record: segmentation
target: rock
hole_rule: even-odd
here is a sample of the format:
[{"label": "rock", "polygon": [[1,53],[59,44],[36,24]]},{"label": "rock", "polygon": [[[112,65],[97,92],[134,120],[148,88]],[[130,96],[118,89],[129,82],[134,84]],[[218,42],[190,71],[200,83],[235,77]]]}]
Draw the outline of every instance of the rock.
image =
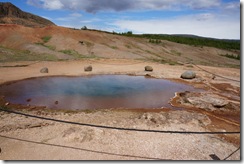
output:
[{"label": "rock", "polygon": [[49,72],[47,67],[45,67],[41,69],[40,72],[43,73],[48,73]]},{"label": "rock", "polygon": [[192,71],[188,71],[184,72],[181,76],[182,79],[194,79],[196,77],[196,73]]},{"label": "rock", "polygon": [[228,103],[229,102],[223,99],[213,98],[212,99],[211,103],[214,107],[219,108],[225,107]]},{"label": "rock", "polygon": [[84,45],[84,41],[79,41],[80,44]]},{"label": "rock", "polygon": [[30,98],[25,101],[29,102],[33,99]]},{"label": "rock", "polygon": [[204,96],[194,97],[188,97],[187,99],[191,104],[195,106],[203,109],[216,110],[216,108],[222,108],[226,106],[229,102],[225,99],[214,95],[202,95]]},{"label": "rock", "polygon": [[87,72],[88,72],[92,71],[92,66],[91,65],[89,66],[84,67],[84,71]]},{"label": "rock", "polygon": [[149,71],[152,72],[153,70],[154,69],[150,66],[146,66],[145,69],[145,71]]},{"label": "rock", "polygon": [[9,2],[0,2],[0,20],[1,24],[18,24],[23,26],[32,27],[37,27],[52,26],[54,25],[55,27],[55,24],[49,20],[33,14],[23,11],[11,3]]}]

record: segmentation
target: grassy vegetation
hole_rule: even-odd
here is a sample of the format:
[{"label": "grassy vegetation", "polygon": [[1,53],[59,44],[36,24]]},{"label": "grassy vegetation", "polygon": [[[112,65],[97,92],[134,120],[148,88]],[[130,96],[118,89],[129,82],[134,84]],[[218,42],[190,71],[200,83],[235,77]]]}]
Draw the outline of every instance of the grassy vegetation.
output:
[{"label": "grassy vegetation", "polygon": [[160,40],[158,41],[166,40],[178,43],[196,46],[202,47],[205,46],[212,47],[229,50],[240,50],[240,40],[229,40],[221,39],[207,38],[194,36],[188,35],[190,36],[184,35],[176,35],[156,34],[133,34],[133,32],[131,31],[126,32],[122,33],[118,33],[114,31],[112,33],[110,32],[100,30],[92,29],[88,29],[86,30],[100,32],[116,35],[121,35],[131,37],[138,37],[145,38],[153,40]]},{"label": "grassy vegetation", "polygon": [[80,58],[84,58],[86,57],[82,55],[78,53],[78,52],[74,50],[68,50],[70,49],[66,50],[62,50],[58,52],[61,52],[68,55],[72,56],[79,59]]},{"label": "grassy vegetation", "polygon": [[116,46],[111,46],[112,49],[118,49],[118,47]]},{"label": "grassy vegetation", "polygon": [[175,50],[171,50],[171,53],[178,56],[181,56],[181,52],[179,52]]},{"label": "grassy vegetation", "polygon": [[138,37],[145,38],[149,39],[149,42],[158,44],[163,40],[167,40],[173,42],[190,45],[195,46],[201,46],[199,47],[205,46],[212,47],[229,50],[240,50],[240,40],[230,40],[218,39],[208,38],[193,36],[175,35],[157,34],[148,34],[136,35],[132,33],[126,32],[128,33],[112,33],[114,34],[132,37]]},{"label": "grassy vegetation", "polygon": [[0,62],[6,62],[23,61],[53,61],[58,60],[56,56],[49,54],[44,53],[40,54],[38,54],[31,52],[27,50],[16,50],[4,47],[0,47],[0,50],[3,50],[3,53],[1,53],[0,58]]},{"label": "grassy vegetation", "polygon": [[35,43],[35,44],[43,46],[49,49],[54,51],[55,49],[56,51],[56,47],[55,46],[47,45],[46,45],[43,43],[37,42],[39,43]]},{"label": "grassy vegetation", "polygon": [[190,45],[197,46],[204,46],[215,47],[217,48],[230,50],[231,49],[236,50],[240,50],[240,41],[232,40],[224,40],[207,38],[197,37],[178,36],[174,35],[160,35],[148,34],[144,34],[140,36],[149,39],[151,39],[166,40],[178,43]]},{"label": "grassy vegetation", "polygon": [[153,62],[159,63],[162,64],[176,65],[183,65],[175,61],[169,60],[171,59],[167,60],[162,58],[160,59],[152,58],[148,59]]},{"label": "grassy vegetation", "polygon": [[45,36],[40,39],[42,39],[44,43],[46,43],[53,37],[51,36]]},{"label": "grassy vegetation", "polygon": [[224,55],[220,55],[222,56],[233,59],[240,60],[240,55],[238,54],[239,55],[230,54],[226,54]]},{"label": "grassy vegetation", "polygon": [[46,43],[53,37],[51,36],[45,36],[41,38],[43,42],[38,42],[34,44],[45,46],[43,47],[45,47],[49,49],[54,51],[56,48],[55,46],[48,45],[44,44]]},{"label": "grassy vegetation", "polygon": [[132,45],[125,44],[125,47],[129,49],[133,48],[130,46]]},{"label": "grassy vegetation", "polygon": [[157,39],[149,39],[149,43],[160,44],[161,42],[161,40]]}]

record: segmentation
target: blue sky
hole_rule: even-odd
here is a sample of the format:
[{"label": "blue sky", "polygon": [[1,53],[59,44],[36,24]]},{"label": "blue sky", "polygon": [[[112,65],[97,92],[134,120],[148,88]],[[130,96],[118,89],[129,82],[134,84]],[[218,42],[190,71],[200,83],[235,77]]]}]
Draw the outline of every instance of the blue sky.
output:
[{"label": "blue sky", "polygon": [[[32,13],[41,16],[50,20],[57,25],[61,26],[79,28],[86,26],[89,28],[108,31],[123,32],[132,31],[139,34],[144,33],[167,34],[189,34],[223,39],[240,39],[240,1],[234,0],[7,0],[12,3],[24,11]],[[8,1],[0,0],[0,2],[6,2]]]}]

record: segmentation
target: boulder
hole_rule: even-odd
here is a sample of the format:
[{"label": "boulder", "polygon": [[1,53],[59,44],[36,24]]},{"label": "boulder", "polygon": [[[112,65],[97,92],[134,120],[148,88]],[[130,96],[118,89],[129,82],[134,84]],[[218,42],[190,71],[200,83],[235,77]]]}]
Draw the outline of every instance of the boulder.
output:
[{"label": "boulder", "polygon": [[196,73],[193,71],[188,71],[184,72],[181,76],[182,79],[194,79],[196,77]]},{"label": "boulder", "polygon": [[43,73],[48,73],[49,72],[47,67],[45,67],[41,69],[40,72]]},{"label": "boulder", "polygon": [[208,95],[203,95],[196,97],[189,97],[187,98],[188,102],[197,107],[204,109],[213,111],[217,109],[215,108],[224,108],[229,102],[225,99],[221,97],[219,97],[215,95],[207,94]]},{"label": "boulder", "polygon": [[92,66],[91,65],[89,66],[84,67],[84,71],[87,72],[91,72],[92,70]]},{"label": "boulder", "polygon": [[145,71],[149,71],[152,72],[153,70],[154,69],[150,66],[146,66],[145,69]]}]

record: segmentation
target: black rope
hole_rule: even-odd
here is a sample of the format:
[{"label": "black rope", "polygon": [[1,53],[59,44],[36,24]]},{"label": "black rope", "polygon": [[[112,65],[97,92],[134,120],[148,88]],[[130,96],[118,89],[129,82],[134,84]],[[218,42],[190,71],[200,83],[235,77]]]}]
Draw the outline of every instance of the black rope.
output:
[{"label": "black rope", "polygon": [[18,141],[31,143],[35,144],[51,146],[62,148],[72,149],[74,150],[85,151],[95,153],[110,155],[125,157],[138,158],[150,160],[167,160],[169,159],[164,159],[149,157],[145,157],[133,155],[120,154],[116,153],[105,152],[103,151],[93,150],[81,148],[68,146],[62,145],[53,144],[40,142],[27,140],[23,139],[22,139],[11,137],[0,135],[0,137],[13,140],[17,140]]},{"label": "black rope", "polygon": [[202,70],[206,72],[221,78],[233,81],[237,82],[241,82],[240,81],[233,79],[229,78],[219,75],[215,74],[204,69],[198,66],[193,63],[190,63]]},{"label": "black rope", "polygon": [[230,155],[223,159],[224,160],[226,160],[234,154],[239,150],[240,150],[240,146],[239,148],[230,154]]},{"label": "black rope", "polygon": [[128,131],[146,132],[157,133],[161,133],[178,134],[238,134],[241,132],[201,132],[183,131],[171,131],[153,130],[137,129],[131,128],[127,128],[115,127],[99,125],[90,124],[74,122],[62,120],[55,119],[43,117],[32,115],[15,111],[9,110],[4,109],[0,107],[0,111],[11,113],[19,115],[23,115],[23,116],[35,118],[39,119],[52,121],[62,123],[77,125],[84,126],[100,128],[107,129],[119,130]]}]

